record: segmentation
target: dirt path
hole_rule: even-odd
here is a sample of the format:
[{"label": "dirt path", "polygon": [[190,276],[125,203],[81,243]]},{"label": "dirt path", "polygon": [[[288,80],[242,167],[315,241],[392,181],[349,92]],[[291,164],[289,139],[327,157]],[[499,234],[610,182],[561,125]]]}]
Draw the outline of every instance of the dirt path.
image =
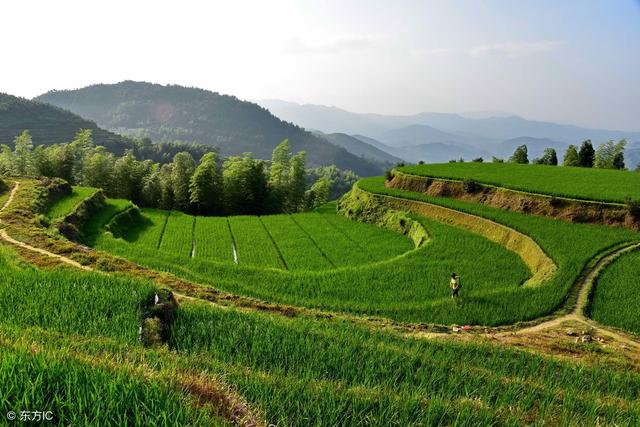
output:
[{"label": "dirt path", "polygon": [[[580,283],[580,288],[575,306],[569,314],[529,327],[522,328],[511,333],[518,334],[529,334],[560,326],[564,323],[571,321],[579,322],[589,327],[604,331],[605,329],[596,322],[586,317],[584,312],[589,302],[589,296],[593,287],[594,282],[601,272],[610,264],[623,254],[640,248],[640,243],[634,243],[625,246],[601,258]],[[621,334],[610,330],[606,330],[608,336],[627,343],[640,349],[640,344]]]},{"label": "dirt path", "polygon": [[[67,257],[59,255],[43,249],[34,247],[14,239],[7,233],[6,229],[2,229],[0,232],[0,238],[11,244],[27,250],[51,257],[69,265],[86,271],[94,271],[89,267],[85,266]],[[4,211],[12,202],[20,186],[20,182],[16,181],[15,182],[9,197],[0,210],[0,212]]]}]

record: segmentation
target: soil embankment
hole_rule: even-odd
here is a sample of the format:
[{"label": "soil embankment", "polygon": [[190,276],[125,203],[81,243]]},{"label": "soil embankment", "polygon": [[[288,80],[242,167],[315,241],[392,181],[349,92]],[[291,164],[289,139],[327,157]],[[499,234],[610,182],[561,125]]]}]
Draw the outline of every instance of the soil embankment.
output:
[{"label": "soil embankment", "polygon": [[467,182],[412,175],[394,170],[392,174],[392,179],[385,182],[386,187],[422,193],[429,196],[453,198],[507,210],[530,214],[556,218],[575,223],[590,223],[636,229],[640,229],[640,224],[629,212],[627,206],[620,204],[585,201],[522,192],[483,184],[475,182]]}]

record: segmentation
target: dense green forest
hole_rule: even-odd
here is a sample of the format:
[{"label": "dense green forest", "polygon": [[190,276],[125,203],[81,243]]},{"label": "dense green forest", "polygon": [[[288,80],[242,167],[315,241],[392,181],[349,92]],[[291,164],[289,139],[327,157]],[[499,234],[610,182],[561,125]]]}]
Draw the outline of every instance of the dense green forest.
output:
[{"label": "dense green forest", "polygon": [[129,149],[140,159],[163,163],[171,162],[176,153],[187,150],[194,158],[199,158],[207,152],[214,151],[216,147],[178,141],[167,141],[155,145],[149,138],[135,138],[125,137],[100,128],[95,123],[63,109],[47,104],[0,93],[0,143],[12,146],[14,138],[20,135],[25,129],[29,129],[30,135],[34,144],[47,146],[71,141],[77,132],[83,129],[92,130],[92,138],[96,145],[102,146],[108,151],[120,157]]},{"label": "dense green forest", "polygon": [[7,145],[0,146],[0,175],[59,177],[75,185],[102,188],[109,197],[128,199],[142,206],[177,210],[209,215],[234,214],[258,214],[301,211],[315,207],[327,201],[331,187],[330,174],[319,172],[317,180],[308,186],[304,152],[290,153],[287,139],[276,146],[270,162],[253,158],[249,152],[239,156],[230,156],[223,161],[216,152],[206,152],[197,162],[189,152],[183,151],[175,154],[171,162],[162,164],[148,160],[138,160],[131,149],[119,157],[94,143],[91,129],[79,131],[70,143],[34,147],[29,131],[23,131],[14,141],[13,150]]},{"label": "dense green forest", "polygon": [[240,155],[245,152],[252,152],[259,158],[267,158],[279,141],[289,139],[293,152],[305,151],[310,167],[335,165],[339,168],[351,170],[362,176],[378,175],[382,172],[383,166],[355,155],[293,124],[282,121],[263,108],[253,103],[201,89],[170,85],[166,86],[140,82],[126,81],[116,84],[101,84],[70,91],[52,91],[40,96],[38,100],[56,105],[93,120],[103,127],[119,133],[150,138],[156,142],[180,140],[218,146],[222,155]]}]

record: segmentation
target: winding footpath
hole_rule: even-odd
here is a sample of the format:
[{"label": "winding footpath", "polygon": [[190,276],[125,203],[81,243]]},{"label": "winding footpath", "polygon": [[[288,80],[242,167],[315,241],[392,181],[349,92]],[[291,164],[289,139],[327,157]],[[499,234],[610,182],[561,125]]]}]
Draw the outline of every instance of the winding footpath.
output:
[{"label": "winding footpath", "polygon": [[[10,237],[4,228],[0,230],[0,238],[5,241],[20,248],[43,255],[49,256],[69,265],[86,271],[93,271],[90,267],[85,266],[67,257],[39,248],[34,247]],[[20,185],[19,181],[15,181],[9,197],[5,203],[0,209],[0,213],[6,209],[11,204]],[[0,217],[0,225],[2,221]]]},{"label": "winding footpath", "polygon": [[[640,248],[640,242],[627,244],[600,258],[581,280],[577,285],[578,289],[578,294],[576,302],[571,312],[531,326],[526,326],[506,331],[499,329],[482,333],[472,333],[464,335],[477,335],[487,337],[505,337],[533,335],[557,328],[568,322],[577,323],[593,330],[602,335],[636,349],[640,351],[640,343],[629,335],[601,325],[595,321],[586,317],[584,312],[589,302],[589,298],[594,282],[602,271],[620,256],[626,253]],[[411,325],[407,324],[394,324],[394,322],[385,323],[385,319],[368,319],[342,313],[327,312],[316,310],[298,308],[301,314],[306,314],[320,318],[349,320],[355,323],[368,323],[373,326],[382,327],[390,326],[409,335],[431,339],[458,336],[447,332],[428,332],[412,330]],[[0,230],[0,238],[5,241],[20,248],[53,258],[74,267],[87,271],[97,271],[89,267],[81,264],[65,256],[26,244],[10,237],[4,228]],[[173,291],[179,300],[199,301],[221,307],[227,307],[203,298],[195,297]],[[16,180],[8,199],[0,209],[0,225],[2,224],[1,213],[12,203],[20,185]],[[256,308],[239,305],[239,309],[254,310],[264,310],[265,306]],[[484,218],[465,213],[465,217],[489,221]],[[543,269],[548,274],[549,263],[545,260]],[[474,326],[475,331],[484,330],[484,326]],[[441,329],[449,330],[450,326],[436,325]],[[396,199],[394,196],[376,195],[382,197]],[[425,202],[412,201],[418,204],[432,205]]]}]

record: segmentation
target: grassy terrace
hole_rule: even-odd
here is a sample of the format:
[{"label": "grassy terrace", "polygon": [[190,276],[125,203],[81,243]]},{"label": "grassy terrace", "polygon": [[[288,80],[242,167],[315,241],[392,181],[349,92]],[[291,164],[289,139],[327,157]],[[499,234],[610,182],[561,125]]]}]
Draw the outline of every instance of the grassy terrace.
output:
[{"label": "grassy terrace", "polygon": [[[423,218],[419,219],[428,230],[432,239],[428,244],[390,259],[353,267],[340,266],[343,259],[355,259],[373,251],[378,260],[389,257],[389,242],[374,239],[378,235],[391,233],[369,225],[347,220],[334,214],[315,213],[294,216],[299,223],[294,225],[286,215],[283,220],[263,218],[266,227],[275,230],[271,236],[277,241],[287,235],[286,230],[300,231],[301,227],[314,237],[319,247],[326,247],[326,257],[335,260],[336,268],[313,271],[308,270],[321,263],[327,266],[326,260],[313,245],[281,245],[280,252],[291,267],[306,265],[307,269],[285,270],[243,264],[242,240],[238,250],[239,265],[201,258],[197,243],[194,257],[188,257],[188,250],[180,250],[182,255],[129,241],[103,232],[95,241],[95,247],[124,257],[153,268],[168,271],[190,280],[230,292],[280,303],[361,314],[378,315],[402,321],[452,323],[462,322],[495,324],[506,322],[505,318],[493,309],[482,312],[483,307],[473,302],[486,300],[487,294],[517,289],[530,275],[528,269],[516,254],[475,234]],[[324,225],[328,235],[333,226],[343,227],[345,245],[360,241],[362,246],[352,255],[350,251],[332,252],[341,250],[340,246],[330,247],[318,229],[309,226],[308,222],[318,223],[313,215],[329,217],[327,222],[336,221],[332,226]],[[449,296],[448,278],[454,270],[470,285],[465,291],[465,304],[454,304]],[[266,250],[256,250],[254,256],[269,256],[268,261],[277,262]],[[192,234],[188,220],[183,234],[188,237]],[[393,234],[390,236],[408,241],[405,237]],[[271,242],[264,240],[265,246]]]},{"label": "grassy terrace", "polygon": [[[122,231],[122,237],[132,248],[155,249],[180,259],[192,259],[234,264],[233,248],[235,244],[238,265],[291,270],[328,270],[376,262],[395,257],[414,249],[411,240],[399,234],[367,224],[356,223],[334,213],[321,213],[315,212],[287,215],[214,217],[193,216],[174,211],[166,211],[154,209],[142,209],[143,219]],[[110,211],[126,205],[110,200],[107,205]]]},{"label": "grassy terrace", "polygon": [[[390,332],[376,331],[347,322],[290,318],[264,313],[251,313],[199,303],[182,303],[166,348],[144,348],[136,339],[140,303],[153,293],[153,286],[142,281],[71,271],[36,271],[13,264],[14,255],[0,245],[0,287],[3,291],[0,307],[0,378],[4,392],[0,407],[5,413],[19,405],[53,411],[59,425],[227,425],[211,406],[200,403],[190,393],[207,390],[209,396],[244,402],[268,424],[294,426],[347,424],[394,425],[523,425],[534,421],[550,425],[636,425],[640,420],[640,376],[637,372],[558,361],[525,352],[476,343],[441,342],[404,338]],[[43,291],[53,301],[50,305],[37,303]],[[17,311],[11,301],[21,302]]]},{"label": "grassy terrace", "polygon": [[526,192],[570,198],[604,202],[623,203],[628,196],[634,199],[640,199],[640,173],[625,171],[570,167],[560,167],[541,165],[530,165],[503,163],[467,163],[432,164],[409,166],[397,168],[402,172],[414,175],[455,180],[472,179],[480,183]]},{"label": "grassy terrace", "polygon": [[118,342],[128,351],[142,347],[137,338],[141,303],[151,298],[155,289],[153,285],[142,281],[68,270],[62,271],[40,271],[15,263],[16,255],[0,243],[0,382],[2,386],[0,409],[3,413],[29,408],[52,411],[56,425],[210,425],[213,421],[209,413],[200,409],[180,392],[168,381],[145,377],[122,361],[127,351],[119,355],[120,363],[107,364],[105,360],[88,358],[72,349],[73,343],[82,343],[98,351],[105,343]]},{"label": "grassy terrace", "polygon": [[46,215],[51,219],[61,218],[70,213],[82,200],[96,192],[97,188],[88,187],[74,186],[72,193],[59,199],[51,205]]},{"label": "grassy terrace", "polygon": [[[491,320],[490,323],[508,323],[537,317],[550,313],[563,303],[571,287],[585,266],[600,253],[624,242],[640,241],[640,234],[631,230],[584,224],[573,224],[558,220],[541,217],[531,216],[453,199],[432,197],[419,193],[384,187],[384,179],[380,177],[362,179],[356,184],[362,189],[372,193],[432,203],[487,218],[517,230],[533,238],[559,267],[554,278],[539,288],[521,288],[497,291],[491,294],[479,295],[477,299],[469,298],[468,305],[473,305],[475,310],[483,314],[483,320]],[[472,257],[478,269],[485,268],[484,261]]]},{"label": "grassy terrace", "polygon": [[595,284],[592,303],[589,309],[592,317],[599,322],[606,325],[616,326],[640,335],[640,251],[636,251],[622,256],[604,271]]}]

